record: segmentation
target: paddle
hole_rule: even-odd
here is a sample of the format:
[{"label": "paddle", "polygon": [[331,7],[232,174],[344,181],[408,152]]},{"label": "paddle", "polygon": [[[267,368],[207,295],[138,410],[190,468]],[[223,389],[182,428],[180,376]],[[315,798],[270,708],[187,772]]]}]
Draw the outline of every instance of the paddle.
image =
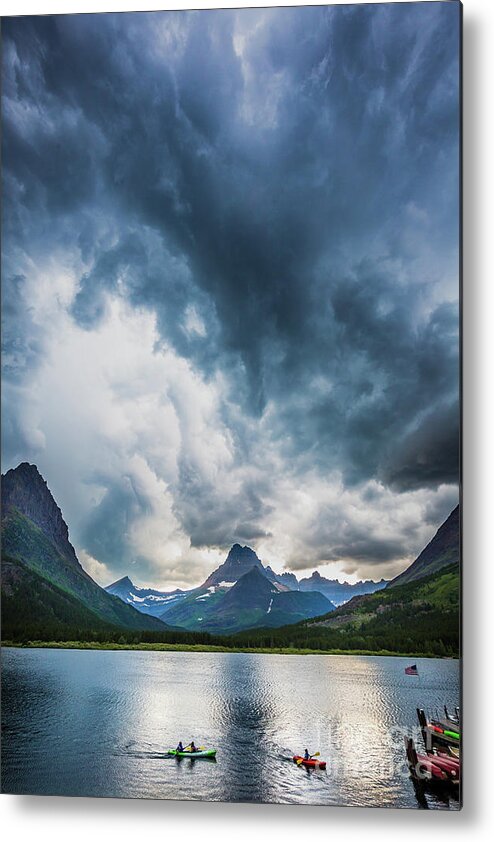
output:
[{"label": "paddle", "polygon": [[[312,759],[316,757],[320,756],[320,752],[316,752],[315,754],[311,755],[310,755],[309,759]],[[304,758],[301,758],[296,761],[297,766],[298,765],[300,765],[304,762]]]},{"label": "paddle", "polygon": [[[196,747],[196,751],[199,751],[206,750],[206,747],[204,746],[198,746],[200,747]],[[191,751],[191,744],[190,744],[184,748],[184,752],[187,751]]]}]

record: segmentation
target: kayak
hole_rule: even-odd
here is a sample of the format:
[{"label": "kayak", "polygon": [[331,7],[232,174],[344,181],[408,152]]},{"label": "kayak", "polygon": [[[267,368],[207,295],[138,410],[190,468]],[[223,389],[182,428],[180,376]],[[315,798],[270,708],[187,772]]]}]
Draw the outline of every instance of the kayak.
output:
[{"label": "kayak", "polygon": [[448,758],[442,755],[432,754],[428,754],[427,757],[431,760],[434,765],[438,767],[451,776],[456,779],[460,779],[460,768],[461,770],[460,761],[453,758]]},{"label": "kayak", "polygon": [[425,781],[446,783],[458,785],[460,774],[460,764],[439,755],[422,755],[417,753],[413,739],[405,737],[407,761],[410,772],[413,778],[418,781],[425,782]]},{"label": "kayak", "polygon": [[302,762],[298,764],[310,768],[315,768],[326,769],[326,762],[311,758],[312,759],[306,760],[302,756],[293,755],[293,760],[296,764],[299,760]]},{"label": "kayak", "polygon": [[216,754],[216,749],[208,749],[206,750],[199,750],[194,752],[190,751],[184,751],[180,752],[176,750],[169,750],[168,755],[179,757],[186,757],[194,759],[203,758],[214,758]]}]

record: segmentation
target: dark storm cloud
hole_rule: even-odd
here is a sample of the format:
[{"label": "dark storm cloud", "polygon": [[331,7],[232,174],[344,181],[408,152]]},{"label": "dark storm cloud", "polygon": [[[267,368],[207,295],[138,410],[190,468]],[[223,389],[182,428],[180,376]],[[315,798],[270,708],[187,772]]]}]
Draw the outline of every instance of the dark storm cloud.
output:
[{"label": "dark storm cloud", "polygon": [[99,504],[95,506],[82,532],[82,542],[92,556],[99,559],[103,563],[113,563],[117,560],[118,569],[124,571],[135,558],[130,554],[128,545],[129,529],[135,517],[144,514],[149,508],[149,503],[137,493],[134,485],[129,477],[122,477],[119,483],[111,486]]},{"label": "dark storm cloud", "polygon": [[[104,320],[109,295],[123,295],[132,306],[154,310],[161,338],[208,377],[222,370],[229,385],[228,398],[256,423],[271,409],[269,432],[282,450],[292,473],[314,468],[323,476],[338,469],[350,487],[376,477],[397,492],[434,487],[457,481],[457,269],[458,193],[458,5],[454,2],[164,14],[84,16],[7,19],[4,24],[4,165],[10,185],[5,204],[8,281],[15,293],[16,254],[35,244],[40,254],[75,240],[82,269],[71,315],[87,331]],[[264,498],[247,484],[227,502],[189,472],[183,453],[174,505],[195,547],[264,535],[258,519],[268,511]],[[334,549],[334,557],[388,560],[401,549],[350,536]],[[225,410],[239,454],[249,458],[248,430]],[[37,341],[27,320],[17,328],[27,356],[38,353]],[[184,328],[190,307],[205,330]],[[90,527],[101,540],[102,523]]]},{"label": "dark storm cloud", "polygon": [[455,403],[428,414],[417,428],[397,442],[391,454],[391,467],[384,471],[383,478],[391,487],[400,490],[412,490],[428,486],[435,487],[440,483],[454,483],[458,482],[459,460],[459,420],[457,403]]}]

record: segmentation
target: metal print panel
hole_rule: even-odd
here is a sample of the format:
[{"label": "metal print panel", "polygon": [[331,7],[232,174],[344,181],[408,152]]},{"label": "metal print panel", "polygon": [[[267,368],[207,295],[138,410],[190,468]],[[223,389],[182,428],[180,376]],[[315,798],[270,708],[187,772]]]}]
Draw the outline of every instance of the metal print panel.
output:
[{"label": "metal print panel", "polygon": [[2,789],[8,793],[412,808],[459,809],[461,802],[459,412],[460,97],[461,5],[454,1],[305,7],[4,18],[3,22],[2,443]]}]

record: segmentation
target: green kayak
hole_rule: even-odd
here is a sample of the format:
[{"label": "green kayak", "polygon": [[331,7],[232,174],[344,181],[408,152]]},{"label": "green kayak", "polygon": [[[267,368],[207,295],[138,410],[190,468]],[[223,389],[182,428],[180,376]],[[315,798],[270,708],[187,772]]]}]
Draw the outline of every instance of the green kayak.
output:
[{"label": "green kayak", "polygon": [[214,758],[216,754],[216,749],[206,749],[204,750],[198,750],[194,752],[189,750],[185,750],[181,752],[176,750],[169,750],[168,755],[179,757],[186,757],[195,759],[202,758]]}]

